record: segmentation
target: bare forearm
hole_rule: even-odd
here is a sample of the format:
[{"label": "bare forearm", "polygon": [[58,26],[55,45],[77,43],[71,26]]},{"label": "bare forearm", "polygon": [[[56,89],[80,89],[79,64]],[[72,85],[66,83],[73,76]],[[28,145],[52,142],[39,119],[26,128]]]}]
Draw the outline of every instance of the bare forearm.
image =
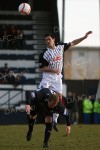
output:
[{"label": "bare forearm", "polygon": [[78,44],[84,40],[85,38],[86,37],[81,37],[81,38],[74,40],[71,42],[71,46],[77,45]]},{"label": "bare forearm", "polygon": [[67,115],[66,117],[65,115],[67,126],[70,126],[70,122],[69,115]]},{"label": "bare forearm", "polygon": [[84,36],[78,39],[74,40],[71,42],[71,46],[77,45],[78,44],[88,37],[90,33],[91,35],[92,33],[92,31],[88,31]]},{"label": "bare forearm", "polygon": [[46,67],[44,67],[39,69],[43,72],[47,72],[59,74],[61,72],[59,71],[61,70],[52,68]]},{"label": "bare forearm", "polygon": [[48,67],[44,67],[39,69],[43,72],[49,72],[53,73],[53,69]]}]

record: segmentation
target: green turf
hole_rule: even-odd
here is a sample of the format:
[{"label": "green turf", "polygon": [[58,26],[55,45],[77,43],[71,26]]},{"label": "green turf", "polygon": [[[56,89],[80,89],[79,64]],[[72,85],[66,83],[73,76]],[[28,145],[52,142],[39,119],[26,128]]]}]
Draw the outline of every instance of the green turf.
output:
[{"label": "green turf", "polygon": [[[54,150],[100,150],[100,125],[74,125],[70,128],[72,128],[70,136],[66,136],[65,131],[65,125],[58,125],[59,131],[58,133],[54,131],[52,131],[52,134],[49,143],[49,148],[47,149]],[[26,140],[27,125],[18,125],[0,126],[0,150],[42,150],[46,148],[42,148],[43,140],[44,129],[44,125],[38,125],[40,124],[36,125],[35,126],[32,138],[32,140],[28,142]]]}]

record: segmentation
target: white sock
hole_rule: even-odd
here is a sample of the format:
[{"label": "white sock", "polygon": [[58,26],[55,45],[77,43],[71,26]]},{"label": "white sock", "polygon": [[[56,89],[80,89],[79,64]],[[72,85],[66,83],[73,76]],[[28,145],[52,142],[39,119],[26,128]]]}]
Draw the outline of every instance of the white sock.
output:
[{"label": "white sock", "polygon": [[53,122],[57,123],[57,120],[59,116],[59,114],[55,113],[53,113]]}]

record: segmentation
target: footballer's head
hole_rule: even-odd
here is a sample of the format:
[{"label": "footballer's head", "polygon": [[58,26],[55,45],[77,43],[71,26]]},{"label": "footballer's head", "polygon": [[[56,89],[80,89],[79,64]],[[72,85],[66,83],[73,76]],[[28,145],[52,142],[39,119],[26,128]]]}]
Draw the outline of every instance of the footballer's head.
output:
[{"label": "footballer's head", "polygon": [[55,38],[54,34],[50,33],[49,33],[47,34],[46,34],[44,38],[45,40],[45,42],[48,48],[53,48],[55,45]]},{"label": "footballer's head", "polygon": [[48,99],[48,106],[49,108],[53,108],[58,104],[59,100],[59,96],[56,94],[51,94]]}]

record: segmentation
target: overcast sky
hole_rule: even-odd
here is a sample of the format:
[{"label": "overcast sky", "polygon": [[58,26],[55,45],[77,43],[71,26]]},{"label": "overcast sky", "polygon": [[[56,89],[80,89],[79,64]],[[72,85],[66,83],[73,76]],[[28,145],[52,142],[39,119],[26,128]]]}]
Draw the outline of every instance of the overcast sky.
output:
[{"label": "overcast sky", "polygon": [[[100,33],[99,16],[99,0],[65,0],[65,24],[63,25],[66,27],[61,29],[64,30],[64,42],[68,42],[80,37],[84,35],[87,31],[92,30],[93,32],[93,34],[89,36],[89,38],[84,41],[77,46],[100,46]],[[61,8],[61,4],[60,5],[60,9]],[[60,3],[61,3],[61,0],[60,1]]]}]

